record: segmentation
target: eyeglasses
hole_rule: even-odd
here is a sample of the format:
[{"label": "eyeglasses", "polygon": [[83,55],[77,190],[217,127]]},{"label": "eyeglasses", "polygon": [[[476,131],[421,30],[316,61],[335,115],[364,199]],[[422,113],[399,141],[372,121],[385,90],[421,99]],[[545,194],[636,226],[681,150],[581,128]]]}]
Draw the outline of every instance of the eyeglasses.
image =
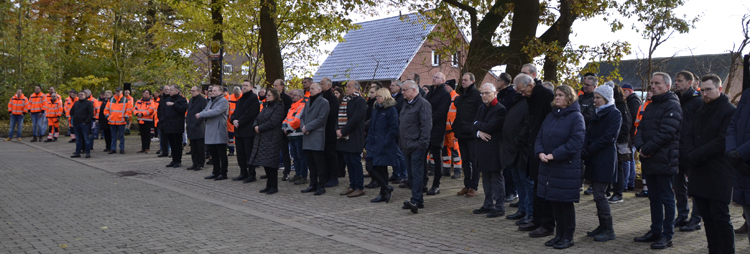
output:
[{"label": "eyeglasses", "polygon": [[714,88],[704,88],[703,90],[702,88],[700,92],[703,94],[706,94],[714,90]]},{"label": "eyeglasses", "polygon": [[495,93],[493,92],[480,92],[480,95],[484,96],[487,95],[491,95]]}]

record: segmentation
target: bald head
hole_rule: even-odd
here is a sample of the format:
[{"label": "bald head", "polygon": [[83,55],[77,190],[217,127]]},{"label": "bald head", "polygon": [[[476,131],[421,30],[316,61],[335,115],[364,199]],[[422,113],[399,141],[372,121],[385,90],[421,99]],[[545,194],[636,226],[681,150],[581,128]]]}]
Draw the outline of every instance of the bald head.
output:
[{"label": "bald head", "polygon": [[445,82],[445,75],[441,72],[437,72],[439,73],[434,74],[432,78],[433,81],[432,84],[434,86],[442,84],[446,83]]},{"label": "bald head", "polygon": [[310,87],[310,96],[314,96],[322,92],[322,87],[320,83],[312,83]]}]

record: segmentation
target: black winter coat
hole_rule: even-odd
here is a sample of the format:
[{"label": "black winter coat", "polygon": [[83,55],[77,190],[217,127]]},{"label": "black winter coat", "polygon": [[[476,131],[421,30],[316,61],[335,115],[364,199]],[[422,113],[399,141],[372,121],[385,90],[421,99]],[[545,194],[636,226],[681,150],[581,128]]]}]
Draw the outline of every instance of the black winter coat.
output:
[{"label": "black winter coat", "polygon": [[[750,162],[750,100],[746,99],[740,101],[734,114],[727,130],[726,143],[726,153],[736,151],[741,159],[743,160],[746,168]],[[734,178],[734,182],[733,201],[744,206],[750,205],[750,176],[745,172],[741,172],[735,169]],[[750,89],[745,89],[741,96],[745,98],[750,98]]]},{"label": "black winter coat", "polygon": [[446,130],[447,114],[451,104],[451,97],[445,88],[445,84],[438,85],[429,87],[430,92],[426,95],[425,99],[430,103],[432,115],[432,130],[431,128],[429,146],[442,147],[444,142],[444,138]]},{"label": "black winter coat", "polygon": [[500,145],[502,140],[503,126],[507,113],[504,106],[495,99],[491,102],[489,106],[485,104],[481,105],[472,125],[472,132],[476,136],[478,130],[487,133],[492,136],[489,141],[485,141],[478,137],[475,142],[476,160],[476,169],[480,172],[490,172],[502,170],[502,159]]},{"label": "black winter coat", "polygon": [[336,144],[337,140],[336,130],[338,129],[338,119],[339,101],[337,97],[333,93],[333,89],[329,89],[328,91],[322,91],[321,96],[327,100],[329,104],[329,113],[327,119],[325,130],[325,143],[331,143]]},{"label": "black winter coat", "polygon": [[476,138],[476,132],[473,132],[473,128],[472,125],[480,107],[483,103],[479,90],[476,89],[474,84],[473,84],[466,88],[460,87],[456,90],[459,95],[454,102],[456,109],[456,116],[452,126],[455,138],[460,139],[471,139]]},{"label": "black winter coat", "polygon": [[499,91],[498,92],[496,97],[497,97],[498,102],[502,104],[506,109],[508,112],[511,108],[515,103],[515,101],[516,95],[520,94],[518,93],[517,93],[512,85],[508,85],[507,87]]},{"label": "black winter coat", "polygon": [[622,103],[615,103],[615,106],[621,115],[621,124],[618,136],[617,137],[617,143],[629,143],[633,140],[630,137],[630,133],[631,127],[633,123],[630,112],[626,104]]},{"label": "black winter coat", "polygon": [[235,137],[248,138],[255,137],[256,133],[253,128],[253,124],[260,113],[260,103],[256,94],[251,91],[242,95],[236,104],[235,110],[231,117],[232,123],[237,119],[239,127],[235,127]]},{"label": "black winter coat", "polygon": [[104,111],[106,107],[109,102],[109,99],[103,99],[105,100],[101,100],[101,103],[99,111],[99,116],[98,118],[100,129],[103,128],[109,128],[108,119],[106,115],[105,116]]},{"label": "black winter coat", "polygon": [[537,189],[537,196],[549,201],[564,202],[578,202],[580,198],[581,176],[581,151],[583,147],[585,135],[584,119],[580,112],[579,102],[575,102],[564,109],[556,108],[545,118],[542,128],[536,138],[534,156],[538,159],[539,153],[552,154],[554,159],[546,163],[540,161]]},{"label": "black winter coat", "polygon": [[83,124],[90,125],[93,119],[94,106],[92,101],[86,100],[80,100],[80,99],[74,103],[70,110],[70,117],[73,125]]},{"label": "black winter coat", "polygon": [[695,119],[688,130],[688,134],[684,136],[684,149],[687,153],[687,164],[691,167],[687,174],[690,180],[688,184],[688,195],[696,196],[727,203],[731,202],[732,194],[732,183],[735,171],[728,161],[724,151],[726,144],[726,134],[736,107],[730,103],[728,97],[722,93],[720,97],[708,104],[703,105],[694,115]]},{"label": "black winter coat", "polygon": [[395,105],[386,101],[384,105],[378,105],[374,106],[372,117],[370,123],[370,128],[372,131],[368,133],[366,143],[366,160],[371,162],[373,166],[394,166],[398,164],[398,159],[396,155],[398,150],[399,122],[399,117]]},{"label": "black winter coat", "polygon": [[[642,105],[642,101],[635,93],[631,93],[626,99],[627,106],[628,108],[628,112],[630,113],[631,125],[632,127],[632,124],[635,120],[637,118],[637,114],[641,105]],[[636,130],[633,128],[631,128],[631,133],[632,133]]]},{"label": "black winter coat", "polygon": [[374,98],[369,98],[366,103],[367,103],[367,108],[365,118],[365,131],[366,133],[369,132],[369,131],[371,116],[373,109],[375,102],[376,104],[376,99]]},{"label": "black winter coat", "polygon": [[355,96],[347,102],[347,124],[340,129],[343,137],[349,136],[347,140],[346,138],[337,139],[337,151],[352,153],[362,153],[365,143],[365,136],[364,132],[365,124],[365,117],[367,108],[366,101],[360,96]]},{"label": "black winter coat", "polygon": [[502,141],[500,144],[502,168],[518,168],[522,166],[523,169],[526,169],[527,158],[526,145],[528,129],[526,126],[528,119],[528,104],[526,98],[520,94],[516,94],[508,112],[503,125],[502,137]]},{"label": "black winter coat", "polygon": [[[164,117],[160,118],[159,125],[163,127],[163,131],[168,134],[181,134],[185,132],[185,114],[188,108],[188,104],[186,99],[181,95],[177,94],[177,95],[167,97],[166,100],[160,102],[160,107],[162,102],[164,105],[163,112],[163,116]],[[175,103],[171,106],[166,105],[168,101]]]},{"label": "black winter coat", "polygon": [[641,162],[643,175],[672,175],[677,174],[678,170],[680,130],[680,125],[682,118],[682,113],[677,96],[670,91],[660,95],[654,95],[651,102],[645,110],[642,116],[635,139],[635,148],[641,152]]},{"label": "black winter coat", "polygon": [[279,164],[279,152],[282,147],[282,143],[285,135],[281,128],[283,121],[286,116],[286,112],[284,112],[284,106],[282,101],[276,101],[268,102],[250,127],[254,133],[254,129],[257,125],[259,133],[256,134],[253,141],[253,150],[249,159],[251,165],[273,168],[278,168]]},{"label": "black winter coat", "polygon": [[[169,95],[165,93],[161,95],[158,107],[157,108],[157,114],[156,116],[160,123],[164,117],[164,110],[166,107],[166,103],[168,100]],[[158,124],[157,128],[162,131],[164,131],[164,126],[166,126],[162,124]]]},{"label": "black winter coat", "polygon": [[205,119],[196,119],[195,115],[199,113],[206,107],[208,102],[203,95],[199,95],[196,97],[194,97],[189,101],[186,119],[186,131],[188,139],[203,139],[205,136]]},{"label": "black winter coat", "polygon": [[552,110],[551,104],[554,98],[552,90],[545,88],[540,80],[535,80],[536,84],[533,89],[531,95],[527,101],[529,108],[528,123],[526,124],[529,130],[526,136],[527,140],[526,144],[527,148],[528,161],[526,167],[524,169],[528,171],[530,179],[536,181],[539,171],[540,160],[537,155],[534,154],[535,144],[538,134],[546,117]]},{"label": "black winter coat", "polygon": [[613,105],[602,109],[594,115],[586,129],[586,134],[584,146],[582,152],[582,158],[585,163],[585,178],[591,181],[602,183],[612,183],[617,181],[617,172],[618,160],[616,143],[622,122],[622,113]]},{"label": "black winter coat", "polygon": [[395,105],[397,112],[401,113],[400,112],[403,107],[405,103],[405,100],[402,92],[400,91],[394,96],[393,97],[396,103]]},{"label": "black winter coat", "polygon": [[293,103],[291,96],[290,96],[286,93],[282,91],[280,93],[281,101],[283,102],[284,108],[284,112],[289,112]]},{"label": "black winter coat", "polygon": [[[703,106],[703,101],[700,92],[696,91],[691,87],[684,92],[678,96],[682,110],[682,121],[680,127],[681,132],[680,147],[680,155],[687,155],[688,152],[684,149],[684,141],[686,136],[694,121],[696,112]],[[679,160],[679,170],[682,171],[687,170],[690,168],[686,161],[687,160]]]},{"label": "black winter coat", "polygon": [[592,117],[597,113],[595,111],[596,107],[594,104],[594,92],[590,92],[592,93],[585,93],[578,98],[578,101],[581,107],[581,112],[584,118],[586,125],[587,127],[591,121]]}]

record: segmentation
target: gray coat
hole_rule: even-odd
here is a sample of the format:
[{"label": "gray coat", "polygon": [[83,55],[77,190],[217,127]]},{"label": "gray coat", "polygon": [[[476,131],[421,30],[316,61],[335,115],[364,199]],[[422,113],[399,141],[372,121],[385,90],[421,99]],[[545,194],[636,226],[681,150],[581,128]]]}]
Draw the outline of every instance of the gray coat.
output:
[{"label": "gray coat", "polygon": [[426,150],[429,145],[432,128],[432,113],[431,104],[420,95],[414,98],[411,102],[407,101],[400,113],[399,118],[399,146],[404,153],[410,153],[416,150]]},{"label": "gray coat", "polygon": [[227,100],[222,96],[218,96],[210,101],[200,114],[200,117],[206,121],[205,130],[205,144],[207,145],[228,144],[227,120],[229,104]]},{"label": "gray coat", "polygon": [[344,137],[349,137],[345,138],[337,139],[337,150],[341,152],[356,153],[362,153],[365,143],[365,138],[364,131],[366,110],[368,106],[365,100],[362,97],[358,96],[351,99],[347,102],[347,124],[339,129]]},{"label": "gray coat", "polygon": [[207,101],[203,95],[201,95],[192,98],[189,102],[186,120],[187,133],[188,139],[203,139],[205,135],[205,121],[201,119],[196,119],[195,114],[199,113],[207,106]]},{"label": "gray coat", "polygon": [[303,136],[303,150],[324,151],[325,145],[325,128],[329,111],[329,104],[327,100],[319,94],[310,97],[305,106],[303,111],[299,117],[302,126],[308,133]]},{"label": "gray coat", "polygon": [[286,115],[285,108],[281,101],[272,101],[267,104],[254,121],[252,131],[255,132],[254,129],[257,125],[259,133],[254,136],[254,143],[250,158],[251,165],[273,168],[278,168],[279,164],[279,151],[281,151],[283,139],[285,135],[281,129],[283,121]]}]

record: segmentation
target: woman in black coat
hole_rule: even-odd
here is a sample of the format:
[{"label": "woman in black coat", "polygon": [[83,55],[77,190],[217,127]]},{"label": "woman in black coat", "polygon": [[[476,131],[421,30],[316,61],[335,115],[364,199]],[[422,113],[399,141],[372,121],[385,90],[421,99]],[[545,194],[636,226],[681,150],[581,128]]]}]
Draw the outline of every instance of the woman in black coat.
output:
[{"label": "woman in black coat", "polygon": [[266,187],[260,191],[261,193],[272,194],[278,192],[278,168],[279,154],[284,134],[281,128],[286,114],[283,103],[277,90],[271,88],[266,95],[266,104],[263,109],[253,123],[253,127],[256,134],[254,141],[253,150],[249,160],[251,165],[263,166],[268,177]]},{"label": "woman in black coat", "polygon": [[612,217],[608,201],[605,192],[608,186],[617,180],[617,150],[616,143],[622,121],[622,116],[619,110],[614,106],[613,88],[607,85],[603,85],[596,88],[594,92],[594,97],[595,113],[592,117],[586,132],[586,136],[582,153],[582,158],[585,162],[586,173],[585,176],[592,184],[594,200],[596,202],[597,214],[599,221],[599,226],[594,230],[586,234],[594,238],[598,241],[606,241],[614,239],[615,237],[612,227]]},{"label": "woman in black coat", "polygon": [[540,161],[538,177],[537,196],[551,202],[555,221],[557,225],[554,238],[545,243],[546,246],[553,246],[557,249],[563,249],[573,246],[573,236],[575,229],[575,212],[574,203],[579,202],[580,196],[579,189],[581,185],[581,150],[583,146],[585,131],[585,126],[575,92],[570,86],[563,85],[555,88],[555,94],[552,112],[547,115],[536,138],[534,152]]},{"label": "woman in black coat", "polygon": [[375,94],[376,99],[371,116],[370,123],[369,132],[366,139],[367,163],[371,164],[373,169],[370,171],[370,176],[377,182],[380,187],[380,194],[375,198],[370,201],[374,203],[385,201],[388,204],[394,187],[389,186],[387,181],[388,175],[387,166],[394,166],[398,165],[397,150],[397,139],[399,132],[399,123],[398,112],[395,107],[396,103],[391,95],[389,90],[385,88],[379,88]]}]

